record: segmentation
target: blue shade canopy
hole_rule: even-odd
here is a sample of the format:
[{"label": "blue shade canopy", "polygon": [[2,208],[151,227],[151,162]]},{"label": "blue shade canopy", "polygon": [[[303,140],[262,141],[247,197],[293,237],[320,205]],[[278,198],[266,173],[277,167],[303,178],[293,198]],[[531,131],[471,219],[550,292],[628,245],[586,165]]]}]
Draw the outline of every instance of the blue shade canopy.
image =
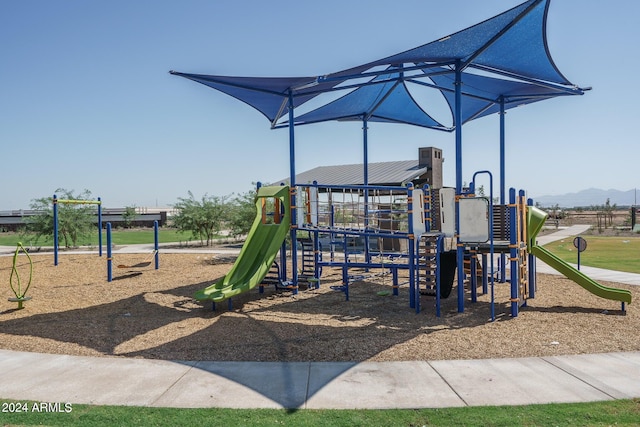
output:
[{"label": "blue shade canopy", "polygon": [[[315,86],[315,77],[236,77],[181,73],[174,71],[170,71],[171,74],[187,78],[220,91],[248,104],[263,114],[269,121],[274,122],[280,118],[288,105],[289,93],[295,91],[297,87],[301,87],[311,82]],[[314,97],[314,93],[308,96],[298,93],[293,102],[294,108]],[[329,88],[336,84],[326,83],[318,86]]]},{"label": "blue shade canopy", "polygon": [[572,85],[558,70],[549,53],[546,40],[546,22],[549,0],[530,0],[501,14],[466,29],[421,46],[374,62],[369,65],[377,65],[407,63],[420,64],[424,63],[453,65],[458,60],[463,70],[469,67],[490,71],[495,71],[516,78],[525,78],[556,83],[562,85]]},{"label": "blue shade canopy", "polygon": [[[461,104],[461,120],[462,124],[475,119],[499,112],[503,102],[505,110],[516,107],[560,96],[565,96],[580,93],[580,90],[568,91],[564,88],[557,88],[552,86],[538,85],[519,81],[499,79],[491,77],[467,73],[463,73],[462,95],[465,99]],[[455,104],[455,78],[452,74],[431,75],[430,78],[441,91],[452,111]]]},{"label": "blue shade canopy", "polygon": [[290,109],[294,110],[321,94],[341,90],[349,93],[316,109],[294,117],[293,124],[304,124],[332,120],[366,120],[399,123],[452,131],[458,124],[451,118],[452,126],[446,127],[429,115],[411,94],[408,85],[415,84],[440,90],[452,111],[454,106],[453,84],[456,73],[460,73],[463,87],[461,124],[498,111],[502,101],[505,109],[558,96],[583,94],[584,90],[570,83],[558,70],[550,56],[546,40],[546,19],[550,0],[529,0],[501,14],[461,31],[407,51],[342,71],[322,76],[290,77],[241,77],[188,74],[171,71],[171,73],[193,80],[237,98],[259,111],[276,127],[287,126]]},{"label": "blue shade canopy", "polygon": [[371,84],[360,87],[338,99],[305,114],[297,116],[294,121],[295,125],[313,123],[332,120],[365,120],[379,122],[403,123],[430,128],[441,129],[447,129],[434,119],[420,107],[409,92],[404,81],[399,78],[399,72],[394,72],[376,77]]}]

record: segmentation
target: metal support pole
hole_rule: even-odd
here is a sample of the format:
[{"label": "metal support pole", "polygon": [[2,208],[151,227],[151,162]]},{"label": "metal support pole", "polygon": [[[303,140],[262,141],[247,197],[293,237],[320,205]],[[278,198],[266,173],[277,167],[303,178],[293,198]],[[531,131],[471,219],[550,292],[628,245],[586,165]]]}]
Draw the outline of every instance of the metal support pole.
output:
[{"label": "metal support pole", "polygon": [[[504,97],[500,96],[500,115],[499,113],[500,120],[500,205],[506,205],[506,196],[505,192],[506,186],[506,146],[505,142],[506,138],[505,127],[505,117],[506,113],[505,110]],[[500,272],[500,282],[502,283],[506,282],[506,272],[504,268]],[[501,265],[505,266],[506,258],[504,251],[500,256]]]},{"label": "metal support pole", "polygon": [[[364,172],[363,181],[364,186],[369,186],[368,175],[368,122],[366,116],[363,116],[363,174]],[[363,196],[364,196],[364,225],[365,233],[368,232],[369,224],[369,192],[368,188],[365,188]],[[365,259],[367,263],[371,262],[371,258],[369,248],[370,239],[368,234],[365,234],[365,242],[364,240],[365,248],[364,250],[365,254]]]},{"label": "metal support pole", "polygon": [[58,264],[58,200],[56,195],[54,193],[53,198],[53,234],[54,256],[54,265],[57,266]]},{"label": "metal support pole", "polygon": [[101,258],[103,253],[102,244],[102,216],[101,199],[102,198],[98,197],[98,228],[98,241],[99,251],[99,255]]},{"label": "metal support pole", "polygon": [[413,196],[413,184],[409,183],[407,186],[407,200],[408,222],[408,256],[410,307],[415,308],[417,314],[420,312],[420,300],[419,287],[416,282],[415,277],[415,269],[416,265],[415,256],[415,246],[416,242],[414,234],[413,223],[414,225],[413,216],[413,209],[414,205]]},{"label": "metal support pole", "polygon": [[107,222],[106,226],[107,242],[107,281],[110,282],[112,281],[112,242],[111,227],[111,223]]},{"label": "metal support pole", "polygon": [[159,268],[159,240],[158,221],[154,219],[154,249],[155,269],[158,270]]},{"label": "metal support pole", "polygon": [[[298,285],[297,252],[297,225],[296,190],[295,146],[294,115],[294,104],[292,92],[290,90],[289,95],[288,113],[289,117],[289,134],[290,156],[290,176],[291,224],[290,234],[291,248],[292,284],[294,286],[293,295],[297,294]],[[284,278],[286,281],[286,276]]]},{"label": "metal support pole", "polygon": [[461,61],[457,59],[455,67],[455,107],[454,105],[455,127],[456,167],[455,222],[457,265],[458,272],[457,276],[458,292],[457,290],[458,306],[458,312],[464,312],[464,249],[460,241],[459,234],[459,198],[462,193],[462,129],[461,108],[462,96],[461,92],[462,78]]}]

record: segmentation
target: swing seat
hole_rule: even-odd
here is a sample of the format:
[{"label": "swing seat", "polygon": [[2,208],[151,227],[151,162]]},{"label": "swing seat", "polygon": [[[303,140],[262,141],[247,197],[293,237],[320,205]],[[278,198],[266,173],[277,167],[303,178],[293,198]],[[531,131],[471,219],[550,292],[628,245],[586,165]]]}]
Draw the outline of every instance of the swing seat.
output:
[{"label": "swing seat", "polygon": [[154,250],[148,259],[139,263],[131,265],[121,264],[117,265],[117,268],[123,268],[121,269],[129,268],[127,269],[138,268],[144,268],[150,266],[152,262],[153,258],[156,254],[158,250]]},{"label": "swing seat", "polygon": [[120,264],[116,267],[119,268],[141,268],[148,267],[151,263],[151,261],[147,261],[149,262],[142,262],[137,264],[131,265]]}]

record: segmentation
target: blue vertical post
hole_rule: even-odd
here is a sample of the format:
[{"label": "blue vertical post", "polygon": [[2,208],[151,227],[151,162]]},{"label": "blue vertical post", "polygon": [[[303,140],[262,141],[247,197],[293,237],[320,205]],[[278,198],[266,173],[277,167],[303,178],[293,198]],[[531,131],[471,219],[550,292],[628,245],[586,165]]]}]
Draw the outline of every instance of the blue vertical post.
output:
[{"label": "blue vertical post", "polygon": [[488,264],[486,252],[481,254],[482,260],[482,266],[484,266],[482,277],[482,284],[483,294],[487,295],[488,291],[488,274],[492,274],[493,276],[493,271],[489,272],[487,268],[486,267]]},{"label": "blue vertical post", "polygon": [[469,251],[469,259],[470,275],[469,280],[471,296],[471,302],[476,304],[477,300],[477,256],[477,252],[474,248]]},{"label": "blue vertical post", "polygon": [[[313,233],[314,237],[313,243],[314,255],[314,278],[316,279],[315,284],[315,289],[319,289],[320,283],[321,268],[319,264],[321,260],[320,259],[320,251],[319,232],[316,226]],[[316,203],[319,202],[319,196],[318,183],[314,179],[313,183],[315,190]],[[319,217],[319,203],[317,203],[316,213]],[[316,220],[319,222],[319,219]]]},{"label": "blue vertical post", "polygon": [[289,95],[288,115],[289,123],[289,134],[290,156],[290,183],[291,226],[290,235],[291,239],[291,247],[292,283],[294,287],[293,294],[297,294],[298,281],[297,260],[297,220],[296,197],[296,180],[295,157],[295,142],[294,119],[294,109],[293,94],[290,90]]},{"label": "blue vertical post", "polygon": [[159,240],[158,221],[154,219],[154,247],[155,269],[159,269]]},{"label": "blue vertical post", "polygon": [[499,147],[500,151],[500,204],[504,205],[506,201],[505,184],[505,180],[506,172],[505,174],[506,162],[505,135],[505,110],[504,97],[500,95],[500,111],[499,115],[500,119],[500,143]]},{"label": "blue vertical post", "polygon": [[[500,115],[499,113],[500,120],[500,205],[504,206],[506,203],[506,195],[505,191],[506,187],[506,148],[505,139],[506,141],[505,124],[506,114],[505,110],[504,97],[500,96]],[[506,282],[506,272],[503,267],[500,271],[500,282],[502,283]],[[501,265],[505,266],[506,256],[503,251],[500,256]]]},{"label": "blue vertical post", "polygon": [[415,280],[415,239],[413,225],[413,208],[414,204],[413,199],[413,183],[408,183],[407,188],[408,200],[407,204],[408,216],[408,256],[409,278],[410,307],[415,308],[417,314],[420,312],[419,290]]},{"label": "blue vertical post", "polygon": [[516,189],[512,188],[509,190],[510,218],[510,266],[511,288],[511,317],[517,317],[518,313],[519,291],[518,252],[517,243],[518,239],[517,220]]},{"label": "blue vertical post", "polygon": [[107,248],[107,281],[110,282],[112,281],[112,242],[111,227],[111,223],[107,222],[106,226]]},{"label": "blue vertical post", "polygon": [[54,265],[57,266],[58,264],[58,202],[57,195],[53,194],[53,234],[54,256]]},{"label": "blue vertical post", "polygon": [[456,60],[455,69],[455,101],[454,112],[455,128],[456,174],[455,217],[456,248],[457,260],[457,280],[458,290],[457,294],[458,302],[458,312],[464,312],[464,248],[460,242],[459,233],[459,198],[462,193],[462,126],[461,111],[462,93],[461,94],[462,77],[461,60]]},{"label": "blue vertical post", "polygon": [[102,244],[102,216],[101,199],[102,198],[98,197],[98,236],[99,256],[101,257],[103,253]]},{"label": "blue vertical post", "polygon": [[363,183],[365,187],[363,197],[364,195],[364,209],[365,245],[365,262],[370,264],[371,260],[369,249],[370,238],[368,233],[369,223],[369,206],[368,201],[369,191],[367,187],[369,185],[368,176],[368,123],[366,115],[363,118]]}]

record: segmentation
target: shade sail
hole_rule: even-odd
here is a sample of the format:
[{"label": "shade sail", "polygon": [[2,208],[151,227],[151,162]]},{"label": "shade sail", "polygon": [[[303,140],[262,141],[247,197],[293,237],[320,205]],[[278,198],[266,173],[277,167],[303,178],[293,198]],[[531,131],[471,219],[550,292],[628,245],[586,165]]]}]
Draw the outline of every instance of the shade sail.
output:
[{"label": "shade sail", "polygon": [[549,53],[546,40],[546,22],[549,0],[530,0],[505,12],[466,29],[413,49],[372,62],[370,66],[390,64],[411,63],[452,64],[458,60],[463,68],[471,67],[502,72],[511,76],[551,82],[563,85],[572,85],[558,70]]},{"label": "shade sail", "polygon": [[434,119],[420,107],[409,92],[404,81],[399,78],[399,72],[395,72],[381,75],[374,79],[370,85],[362,86],[336,100],[314,110],[296,117],[294,122],[296,125],[313,123],[332,120],[365,120],[379,122],[389,122],[409,124],[429,128],[446,129],[444,125]]},{"label": "shade sail", "polygon": [[[461,120],[462,124],[475,119],[499,112],[503,102],[505,110],[516,107],[556,97],[582,93],[582,91],[577,89],[573,90],[510,80],[501,79],[467,73],[463,73],[462,95],[464,99],[461,105]],[[455,103],[455,80],[453,74],[434,75],[429,78],[439,87],[449,106],[453,110]]]},{"label": "shade sail", "polygon": [[497,112],[502,101],[505,109],[558,96],[583,94],[583,90],[570,83],[558,70],[549,53],[546,40],[546,19],[550,0],[529,0],[507,11],[473,26],[432,42],[385,58],[327,75],[295,77],[234,77],[171,72],[225,93],[246,103],[262,113],[271,123],[272,127],[288,126],[288,110],[298,108],[321,94],[340,90],[348,93],[313,110],[294,117],[294,124],[305,124],[331,120],[366,120],[401,123],[450,131],[459,125],[452,117],[450,126],[444,125],[427,113],[430,105],[421,105],[412,95],[410,85],[415,84],[439,90],[452,110],[454,105],[453,84],[457,72],[463,84],[461,124]]},{"label": "shade sail", "polygon": [[[289,94],[297,87],[311,83],[315,86],[316,77],[242,77],[209,75],[182,73],[170,70],[170,74],[181,76],[220,91],[248,104],[263,114],[272,123],[281,117],[288,103]],[[299,93],[293,104],[294,108],[312,98],[318,94],[305,96]],[[329,88],[334,84],[326,83],[322,86]]]}]

